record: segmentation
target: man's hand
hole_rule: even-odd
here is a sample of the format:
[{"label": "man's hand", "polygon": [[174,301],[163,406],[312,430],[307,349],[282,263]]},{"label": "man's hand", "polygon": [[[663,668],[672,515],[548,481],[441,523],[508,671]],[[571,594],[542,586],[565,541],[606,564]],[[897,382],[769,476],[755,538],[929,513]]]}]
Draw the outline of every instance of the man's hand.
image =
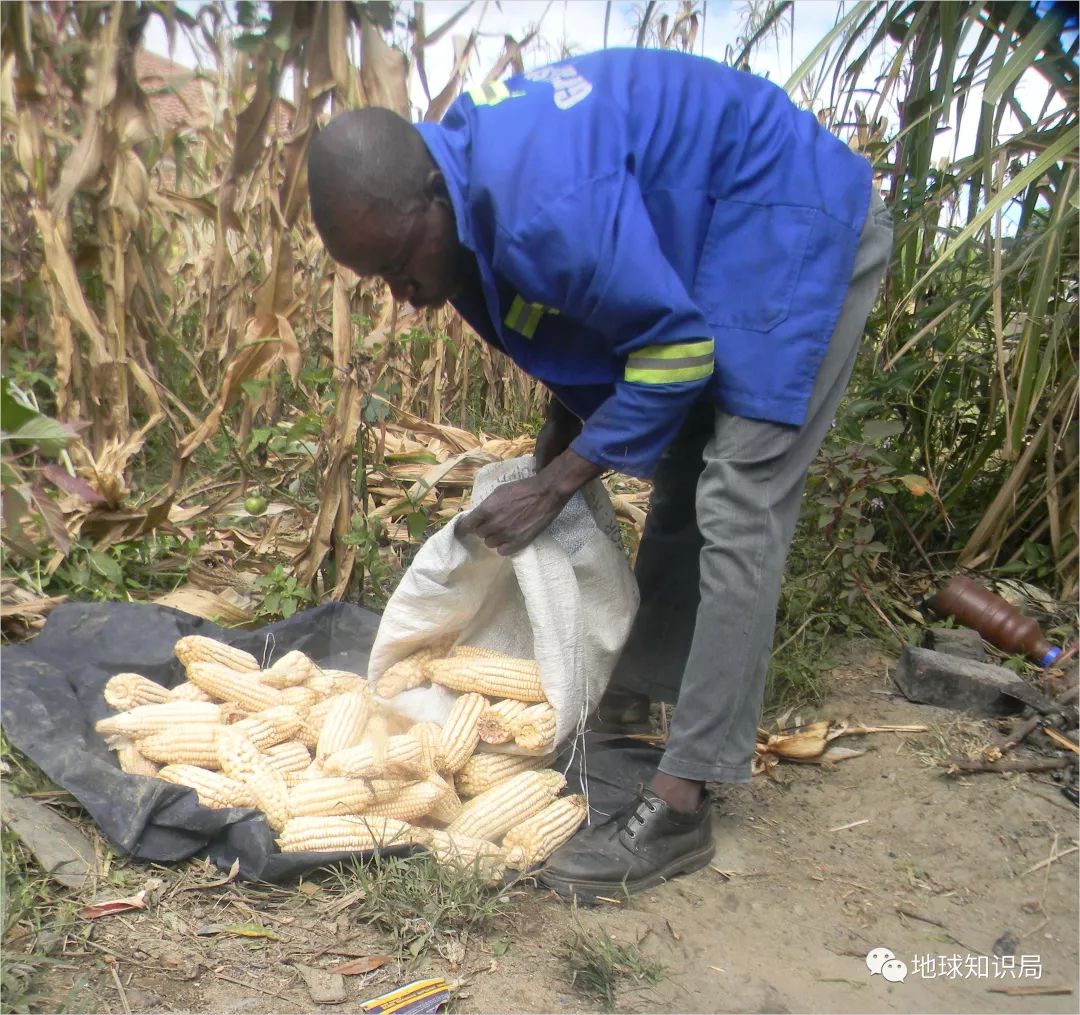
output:
[{"label": "man's hand", "polygon": [[603,472],[601,468],[568,450],[553,460],[549,466],[531,477],[506,484],[498,488],[462,519],[458,526],[458,534],[476,534],[491,548],[503,555],[508,555],[524,548],[555,519],[572,495],[583,485]]},{"label": "man's hand", "polygon": [[546,420],[537,437],[534,452],[537,471],[543,470],[565,451],[581,431],[582,423],[580,419],[564,407],[556,397],[552,396],[549,403]]}]

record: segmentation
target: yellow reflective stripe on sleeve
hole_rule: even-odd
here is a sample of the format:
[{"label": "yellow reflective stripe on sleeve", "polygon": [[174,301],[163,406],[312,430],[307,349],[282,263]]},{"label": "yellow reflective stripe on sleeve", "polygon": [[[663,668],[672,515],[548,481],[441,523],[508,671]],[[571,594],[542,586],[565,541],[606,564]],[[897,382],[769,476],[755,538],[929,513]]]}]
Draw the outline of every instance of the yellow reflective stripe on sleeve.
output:
[{"label": "yellow reflective stripe on sleeve", "polygon": [[655,384],[673,383],[700,380],[710,376],[714,369],[714,343],[711,339],[696,342],[649,346],[632,352],[628,358],[624,376],[625,380],[632,383]]},{"label": "yellow reflective stripe on sleeve", "polygon": [[492,82],[467,90],[475,106],[493,106],[507,99],[523,93],[511,93],[506,85],[501,82]]},{"label": "yellow reflective stripe on sleeve", "polygon": [[504,325],[529,339],[533,338],[542,319],[545,314],[558,314],[557,310],[535,303],[528,303],[519,295],[515,295],[508,312],[503,321]]}]

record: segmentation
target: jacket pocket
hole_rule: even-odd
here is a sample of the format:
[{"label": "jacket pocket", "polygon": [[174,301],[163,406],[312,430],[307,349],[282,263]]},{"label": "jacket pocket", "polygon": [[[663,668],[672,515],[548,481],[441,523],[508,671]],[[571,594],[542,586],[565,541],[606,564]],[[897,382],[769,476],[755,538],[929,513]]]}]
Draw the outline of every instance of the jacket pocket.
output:
[{"label": "jacket pocket", "polygon": [[715,203],[695,277],[694,297],[712,327],[769,332],[788,318],[818,212],[810,208],[783,205],[767,206],[717,199]]}]

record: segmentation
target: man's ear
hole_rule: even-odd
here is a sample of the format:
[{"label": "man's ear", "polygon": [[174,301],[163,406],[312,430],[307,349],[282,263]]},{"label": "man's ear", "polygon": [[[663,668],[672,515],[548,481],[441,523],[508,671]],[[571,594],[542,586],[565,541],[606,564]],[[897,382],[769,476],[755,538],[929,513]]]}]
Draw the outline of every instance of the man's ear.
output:
[{"label": "man's ear", "polygon": [[432,169],[425,178],[424,189],[425,198],[430,201],[440,201],[447,204],[451,203],[449,193],[444,176],[440,170]]}]

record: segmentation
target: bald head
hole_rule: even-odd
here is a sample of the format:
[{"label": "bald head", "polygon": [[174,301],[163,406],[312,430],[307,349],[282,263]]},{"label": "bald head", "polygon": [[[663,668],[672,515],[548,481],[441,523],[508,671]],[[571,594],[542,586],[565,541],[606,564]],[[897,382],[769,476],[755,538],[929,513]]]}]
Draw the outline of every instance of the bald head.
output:
[{"label": "bald head", "polygon": [[415,126],[389,110],[375,107],[342,112],[313,138],[308,158],[308,184],[313,220],[332,258],[362,275],[382,275],[397,298],[422,306],[433,306],[452,298],[461,285],[462,250],[457,237],[454,215],[444,178]]}]

